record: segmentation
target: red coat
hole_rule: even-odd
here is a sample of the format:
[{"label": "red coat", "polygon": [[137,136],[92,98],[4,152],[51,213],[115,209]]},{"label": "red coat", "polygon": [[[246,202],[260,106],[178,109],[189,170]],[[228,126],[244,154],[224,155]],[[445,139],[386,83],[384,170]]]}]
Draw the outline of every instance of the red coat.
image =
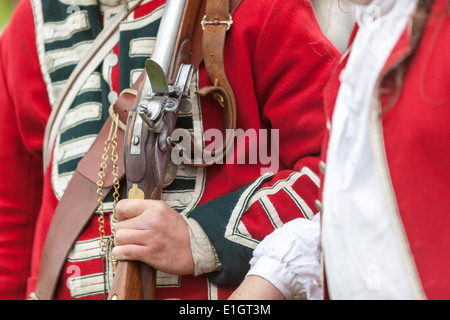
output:
[{"label": "red coat", "polygon": [[[337,59],[340,55],[319,30],[310,1],[262,1],[244,0],[233,16],[234,23],[228,35],[224,60],[228,77],[237,99],[238,111],[237,127],[244,129],[279,129],[279,167],[273,176],[261,181],[253,190],[247,188],[261,177],[261,168],[269,167],[261,162],[251,165],[219,165],[208,168],[199,190],[194,194],[198,202],[194,210],[184,213],[195,217],[206,231],[218,253],[225,269],[213,275],[177,277],[165,288],[158,289],[157,298],[178,298],[205,299],[209,297],[226,298],[233,289],[228,279],[237,284],[247,268],[253,246],[282,222],[305,216],[311,211],[318,193],[317,166],[325,122],[322,101],[322,90]],[[0,298],[24,298],[34,289],[44,240],[58,199],[53,188],[50,166],[46,173],[42,174],[42,154],[44,129],[51,110],[50,100],[54,91],[46,89],[63,81],[68,66],[45,73],[46,61],[38,58],[38,50],[52,50],[65,41],[42,45],[43,27],[36,28],[30,1],[21,1],[0,42],[0,157],[2,161],[0,168],[0,281]],[[81,260],[73,259],[65,265],[55,298],[69,299],[75,296],[88,299],[103,297],[101,285],[98,292],[68,292],[66,283],[69,278],[87,281],[102,272],[100,259],[94,258]],[[209,96],[201,99],[201,117],[204,129],[215,128],[221,123],[218,107]],[[111,83],[114,90],[119,91],[130,85],[121,83],[130,65],[122,61],[112,69]],[[63,5],[58,1],[43,1],[45,14],[54,14],[49,21],[63,20],[68,17],[65,9],[59,11],[54,8]],[[77,241],[81,247],[98,236],[98,224],[95,216]],[[165,1],[155,0],[141,5],[134,14],[135,21],[146,17]],[[126,56],[136,42],[123,41],[113,51],[132,61],[131,57]],[[243,193],[259,200],[255,192],[265,187],[266,193],[260,193],[261,201],[238,203]],[[210,83],[202,66],[199,72],[200,88]],[[131,32],[127,23],[123,31],[124,37]],[[235,225],[240,227],[225,232],[227,225]],[[236,265],[241,269],[235,274]],[[196,179],[184,179],[189,183]]]},{"label": "red coat", "polygon": [[[390,56],[379,78],[381,85],[374,98],[373,107],[378,116],[372,126],[372,135],[378,143],[373,146],[383,165],[382,176],[391,196],[388,200],[400,223],[409,259],[409,265],[415,273],[414,280],[422,295],[430,299],[450,299],[450,278],[448,274],[450,267],[450,148],[450,105],[450,65],[448,58],[450,51],[450,18],[445,0],[436,0],[433,11],[417,52],[405,76],[400,96],[393,106],[386,108],[397,88],[385,76],[388,71],[410,53],[410,37],[409,28],[405,31]],[[325,91],[325,106],[329,130],[333,127],[331,120],[339,86],[338,74],[346,65],[346,58],[333,75]],[[322,156],[325,162],[330,130],[325,137]]]}]

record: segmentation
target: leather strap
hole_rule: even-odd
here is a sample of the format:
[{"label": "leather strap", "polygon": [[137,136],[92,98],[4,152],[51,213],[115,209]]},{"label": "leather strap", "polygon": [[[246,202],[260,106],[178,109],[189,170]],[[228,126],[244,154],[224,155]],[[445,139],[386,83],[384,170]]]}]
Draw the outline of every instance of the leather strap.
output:
[{"label": "leather strap", "polygon": [[[79,163],[73,176],[56,208],[53,219],[48,231],[42,254],[36,290],[30,295],[30,299],[48,300],[52,299],[63,267],[68,253],[98,206],[97,186],[99,162],[104,151],[104,143],[107,139],[112,121],[111,116],[105,123],[90,149]],[[113,107],[122,122],[126,123],[128,115],[135,105],[135,96],[128,90],[124,90]],[[223,90],[215,87],[201,90],[201,94],[208,94],[212,92],[218,92],[224,95],[226,105],[231,107],[231,111],[224,111],[226,128],[232,128],[235,124],[235,103],[228,104],[234,101],[231,88]],[[198,52],[206,38],[198,36],[197,27],[193,39],[191,62],[197,68],[202,58],[202,54]],[[117,130],[119,178],[123,178],[125,174],[124,169],[123,156],[124,136],[124,130]],[[214,59],[205,59],[206,69],[211,69],[211,64],[220,62],[221,66],[209,74],[219,80],[220,85],[227,84],[223,63]],[[113,183],[112,166],[108,165],[105,172],[104,186],[102,191],[104,199],[112,189]],[[137,91],[145,76],[145,70],[132,88]],[[242,0],[231,0],[233,11],[236,10]],[[207,32],[206,40],[210,47],[213,43],[210,39],[212,34]],[[219,57],[223,57],[223,44],[218,47]],[[224,43],[225,34],[224,30],[218,34]],[[214,2],[229,2],[219,0]],[[221,108],[228,110],[228,106]]]},{"label": "leather strap", "polygon": [[[57,206],[47,234],[41,258],[38,280],[35,291],[30,295],[30,299],[49,300],[53,298],[57,283],[68,253],[96,209],[98,205],[97,185],[99,166],[104,150],[104,144],[109,135],[110,127],[113,122],[110,116],[103,126],[90,149],[79,163],[73,176]],[[134,106],[135,95],[126,92],[120,95],[114,107],[121,121],[126,122],[126,115]],[[119,174],[119,180],[124,177],[123,151],[125,131],[117,130],[117,142]],[[113,182],[112,166],[108,165],[105,171],[104,185],[102,189],[103,200],[108,195],[112,188]],[[140,81],[137,81],[135,87],[139,85]],[[143,79],[143,73],[139,79]]]},{"label": "leather strap", "polygon": [[[202,163],[191,163],[194,165],[201,166],[210,165],[223,159],[232,146],[233,135],[228,133],[236,130],[236,103],[234,94],[226,75],[224,64],[224,48],[226,35],[232,24],[231,16],[237,8],[242,0],[238,1],[208,0],[206,6],[205,16],[202,22],[203,26],[202,49],[204,63],[210,79],[213,85],[201,88],[197,93],[202,96],[210,94],[218,103],[221,109],[225,141],[221,150],[213,154],[203,155],[202,159]],[[193,142],[193,148],[199,149],[194,140]]]}]

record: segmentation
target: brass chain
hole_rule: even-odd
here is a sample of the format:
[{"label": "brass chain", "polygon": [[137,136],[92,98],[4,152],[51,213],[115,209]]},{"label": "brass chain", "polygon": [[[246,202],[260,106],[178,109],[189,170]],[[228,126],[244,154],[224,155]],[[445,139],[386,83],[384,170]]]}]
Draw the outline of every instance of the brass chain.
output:
[{"label": "brass chain", "polygon": [[[111,223],[112,221],[111,232],[111,236],[110,245],[112,250],[114,243],[115,230],[115,226],[117,222],[116,210],[116,206],[119,200],[120,193],[119,191],[120,187],[119,174],[119,167],[117,163],[118,158],[117,149],[117,143],[116,136],[118,124],[117,121],[118,117],[117,116],[116,121],[114,138],[112,142],[112,146],[111,159],[113,163],[113,178],[114,176],[113,183],[114,187],[113,198],[113,205],[112,216]],[[117,266],[117,260],[111,255],[112,264],[113,270],[113,274],[115,274]]]},{"label": "brass chain", "polygon": [[[98,207],[99,217],[98,217],[100,241],[100,255],[103,260],[105,258],[107,250],[107,240],[105,232],[105,219],[103,201],[103,194],[102,190],[104,185],[105,171],[107,167],[108,155],[111,147],[111,160],[113,164],[113,169],[112,173],[114,178],[113,181],[114,188],[113,199],[113,209],[111,221],[111,228],[110,247],[112,248],[113,244],[114,230],[114,226],[117,221],[115,210],[116,205],[119,199],[119,190],[120,186],[119,175],[119,167],[117,163],[118,158],[117,149],[117,140],[118,118],[116,116],[116,120],[112,122],[108,138],[105,142],[104,151],[102,155],[102,162],[100,166],[100,170],[98,174],[99,178],[97,182]],[[115,273],[117,262],[114,258],[112,258],[113,270],[113,274]]]}]

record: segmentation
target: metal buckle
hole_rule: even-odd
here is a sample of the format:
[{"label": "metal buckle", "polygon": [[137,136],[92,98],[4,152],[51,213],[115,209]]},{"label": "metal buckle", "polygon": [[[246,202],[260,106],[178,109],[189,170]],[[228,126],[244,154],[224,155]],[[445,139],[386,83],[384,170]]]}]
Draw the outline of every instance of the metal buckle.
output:
[{"label": "metal buckle", "polygon": [[233,23],[233,21],[230,13],[228,19],[229,20],[223,21],[225,20],[220,20],[216,19],[212,21],[210,21],[206,20],[206,14],[203,18],[201,23],[203,31],[204,29],[205,31],[205,26],[208,25],[212,25],[216,26],[221,25],[227,25],[227,31],[230,29]]}]

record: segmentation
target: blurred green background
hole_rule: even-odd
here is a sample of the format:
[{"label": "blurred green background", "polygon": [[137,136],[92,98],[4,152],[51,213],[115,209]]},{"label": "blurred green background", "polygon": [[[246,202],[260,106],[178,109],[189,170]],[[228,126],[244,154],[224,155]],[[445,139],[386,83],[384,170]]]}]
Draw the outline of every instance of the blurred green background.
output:
[{"label": "blurred green background", "polygon": [[1,33],[8,23],[11,15],[18,1],[19,0],[0,0],[0,33]]}]

